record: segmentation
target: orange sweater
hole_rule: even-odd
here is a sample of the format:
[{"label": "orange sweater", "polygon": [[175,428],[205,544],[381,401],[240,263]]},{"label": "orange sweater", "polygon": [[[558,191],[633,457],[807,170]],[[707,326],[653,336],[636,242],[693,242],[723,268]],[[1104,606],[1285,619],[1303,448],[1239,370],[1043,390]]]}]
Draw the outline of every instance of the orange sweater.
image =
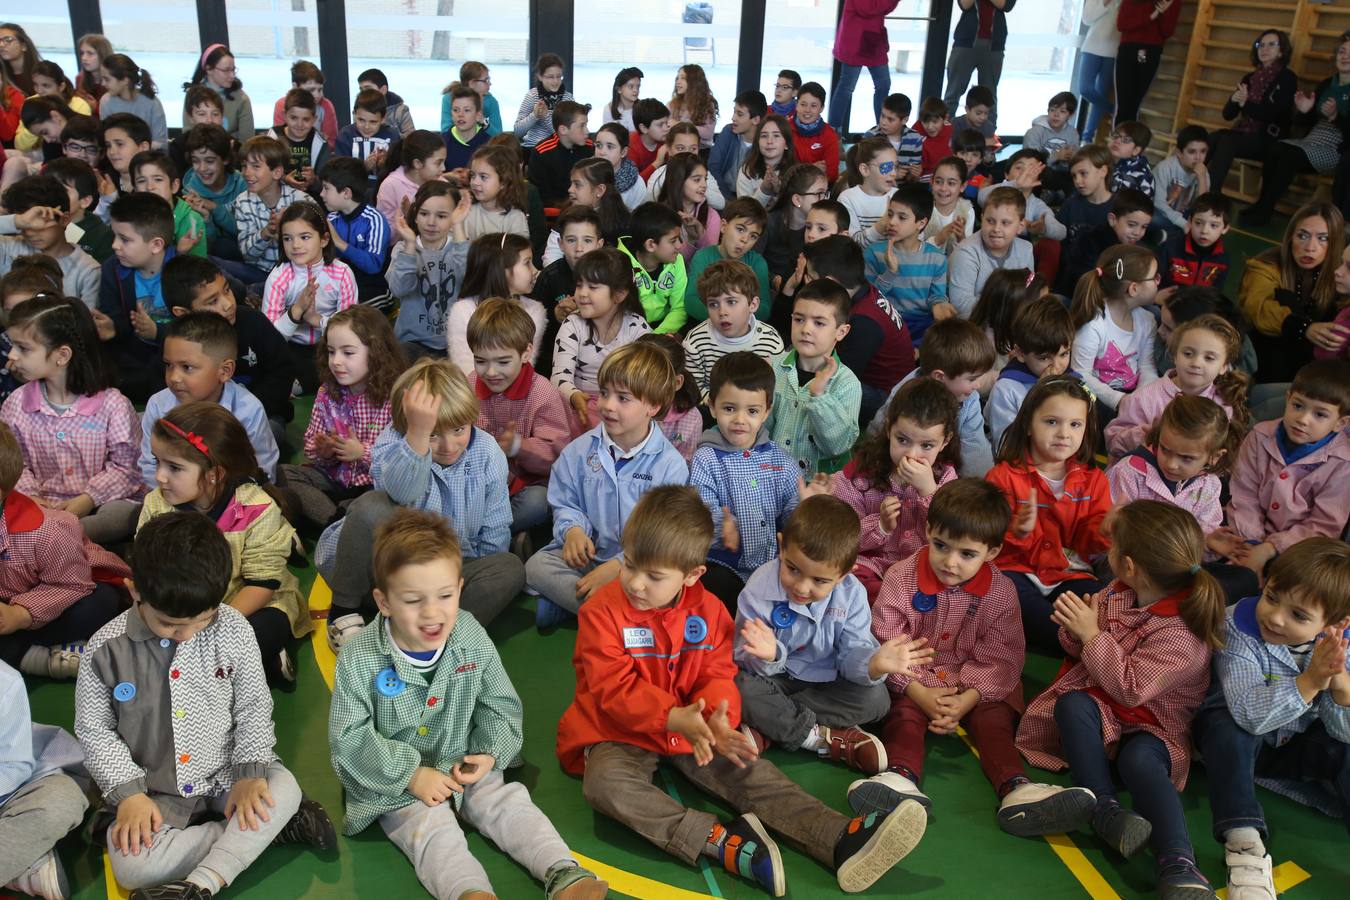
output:
[{"label": "orange sweater", "polygon": [[693,752],[687,739],[666,729],[669,710],[704,699],[706,717],[724,700],[728,701],[731,728],[740,726],[740,696],[733,682],[738,668],[732,659],[734,625],[720,600],[704,590],[700,582],[685,590],[673,607],[657,610],[639,610],[628,600],[617,579],[603,587],[581,607],[573,660],[576,673],[576,697],[559,722],[556,749],[564,770],[579,775],[585,768],[584,748],[600,742],[622,742],[668,756]]},{"label": "orange sweater", "polygon": [[[1038,514],[1033,532],[1025,538],[1018,537],[1010,526],[995,565],[1002,571],[1031,573],[1048,585],[1057,584],[1071,575],[1063,548],[1071,548],[1084,562],[1108,549],[1111,541],[1101,531],[1102,522],[1112,505],[1108,483],[1102,470],[1070,460],[1062,497],[1056,498],[1047,483],[1030,464],[1016,465],[1000,462],[985,477],[1002,490],[1015,517],[1020,504],[1026,502],[1032,489],[1037,491]],[[1091,573],[1081,573],[1083,577],[1091,577]]]}]

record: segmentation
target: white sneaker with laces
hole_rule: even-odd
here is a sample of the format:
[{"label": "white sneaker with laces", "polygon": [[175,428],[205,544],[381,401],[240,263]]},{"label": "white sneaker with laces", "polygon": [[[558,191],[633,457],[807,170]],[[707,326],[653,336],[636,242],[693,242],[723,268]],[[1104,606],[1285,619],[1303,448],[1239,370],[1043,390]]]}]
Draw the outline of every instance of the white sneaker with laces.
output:
[{"label": "white sneaker with laces", "polygon": [[4,889],[48,900],[67,900],[68,890],[66,875],[62,866],[54,851],[49,851],[32,864],[25,872],[5,886]]},{"label": "white sneaker with laces", "polygon": [[1225,861],[1228,868],[1228,885],[1227,896],[1228,900],[1276,900],[1276,891],[1273,883],[1272,866],[1272,859],[1270,855],[1258,856],[1254,854],[1235,852],[1228,850],[1225,855]]},{"label": "white sneaker with laces", "polygon": [[906,799],[916,800],[926,811],[931,810],[931,799],[908,777],[892,771],[885,771],[865,779],[854,781],[847,790],[847,800],[854,812],[862,817],[872,812],[887,816]]},{"label": "white sneaker with laces", "polygon": [[1090,823],[1095,804],[1095,796],[1089,789],[1078,787],[1067,788],[1028,781],[1013,789],[1002,799],[997,815],[998,824],[1006,832],[1020,836],[1037,836],[1074,831]]},{"label": "white sneaker with laces", "polygon": [[364,620],[359,613],[348,613],[335,618],[328,624],[328,639],[330,647],[336,655],[344,644],[355,638],[365,626]]},{"label": "white sneaker with laces", "polygon": [[76,677],[80,661],[86,649],[86,644],[81,641],[48,647],[36,646],[30,648],[20,662],[20,671],[25,674],[39,676],[57,680],[68,680]]}]

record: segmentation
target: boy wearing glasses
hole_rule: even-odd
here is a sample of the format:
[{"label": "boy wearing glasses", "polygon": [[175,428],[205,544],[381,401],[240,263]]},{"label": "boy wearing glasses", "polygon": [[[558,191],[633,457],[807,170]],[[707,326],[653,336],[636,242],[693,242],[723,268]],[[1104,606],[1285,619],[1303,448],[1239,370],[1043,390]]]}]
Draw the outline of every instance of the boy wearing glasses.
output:
[{"label": "boy wearing glasses", "polygon": [[1140,191],[1152,199],[1155,191],[1155,182],[1151,166],[1144,154],[1151,141],[1152,133],[1148,126],[1138,120],[1118,123],[1110,136],[1108,149],[1115,162],[1111,177],[1111,188],[1113,192],[1128,188]]}]

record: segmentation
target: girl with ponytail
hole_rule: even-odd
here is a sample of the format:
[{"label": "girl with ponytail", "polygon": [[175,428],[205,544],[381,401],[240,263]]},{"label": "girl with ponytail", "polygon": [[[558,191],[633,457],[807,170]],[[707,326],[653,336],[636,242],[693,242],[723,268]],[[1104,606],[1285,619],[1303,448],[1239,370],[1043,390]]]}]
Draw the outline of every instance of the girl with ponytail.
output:
[{"label": "girl with ponytail", "polygon": [[152,149],[164,149],[168,142],[167,124],[162,104],[156,95],[156,86],[149,72],[141,68],[127,55],[114,53],[103,60],[100,78],[106,92],[99,101],[99,118],[105,120],[116,113],[131,113],[146,122],[150,129]]},{"label": "girl with ponytail", "polygon": [[1072,369],[1083,374],[1088,387],[1107,408],[1114,411],[1126,394],[1157,379],[1153,357],[1156,329],[1155,319],[1144,307],[1154,302],[1158,287],[1158,263],[1151,251],[1135,245],[1118,245],[1105,250],[1098,259],[1096,267],[1080,277],[1074,293],[1071,314],[1076,332],[1072,356]]}]

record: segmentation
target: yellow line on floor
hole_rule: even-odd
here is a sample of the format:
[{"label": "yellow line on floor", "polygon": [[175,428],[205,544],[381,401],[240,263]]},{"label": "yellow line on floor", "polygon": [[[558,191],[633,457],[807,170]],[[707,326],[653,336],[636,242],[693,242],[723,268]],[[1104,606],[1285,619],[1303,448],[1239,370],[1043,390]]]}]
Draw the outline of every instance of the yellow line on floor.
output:
[{"label": "yellow line on floor", "polygon": [[[1277,893],[1283,893],[1311,878],[1310,874],[1292,861],[1288,861],[1273,868],[1272,873],[1274,883]],[[1216,892],[1220,900],[1227,900],[1226,888],[1221,888]]]},{"label": "yellow line on floor", "polygon": [[327,614],[331,604],[331,590],[322,577],[316,574],[309,596],[309,608],[314,627],[311,636],[316,663],[331,693],[334,682],[336,659],[328,643],[327,634]]},{"label": "yellow line on floor", "polygon": [[[1043,836],[1052,850],[1093,900],[1121,900],[1120,896],[1067,835],[1058,834]],[[957,733],[978,760],[979,754],[964,728],[958,726]]]},{"label": "yellow line on floor", "polygon": [[103,864],[105,879],[106,891],[108,900],[128,900],[129,893],[119,885],[114,876],[112,871],[110,858],[105,848],[103,855]]}]

